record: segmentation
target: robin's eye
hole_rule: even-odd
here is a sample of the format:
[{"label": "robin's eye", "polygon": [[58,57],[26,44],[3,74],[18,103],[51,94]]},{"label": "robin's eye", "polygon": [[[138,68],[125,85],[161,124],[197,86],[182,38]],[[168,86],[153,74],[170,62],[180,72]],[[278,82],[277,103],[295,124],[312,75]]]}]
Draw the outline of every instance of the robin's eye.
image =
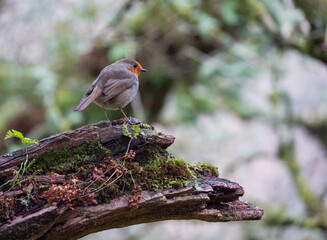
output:
[{"label": "robin's eye", "polygon": [[133,67],[136,68],[137,68],[137,64],[133,64]]}]

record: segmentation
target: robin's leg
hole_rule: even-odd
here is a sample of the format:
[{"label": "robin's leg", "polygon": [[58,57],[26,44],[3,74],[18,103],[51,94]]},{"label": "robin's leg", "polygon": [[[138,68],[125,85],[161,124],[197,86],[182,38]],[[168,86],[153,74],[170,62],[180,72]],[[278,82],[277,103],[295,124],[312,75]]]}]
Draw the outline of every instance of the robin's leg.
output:
[{"label": "robin's leg", "polygon": [[121,107],[120,109],[121,111],[125,117],[127,123],[128,122],[130,124],[132,124],[129,120],[128,118],[122,109]]},{"label": "robin's leg", "polygon": [[105,109],[103,108],[106,118],[106,119],[110,124],[110,121],[108,117]]}]

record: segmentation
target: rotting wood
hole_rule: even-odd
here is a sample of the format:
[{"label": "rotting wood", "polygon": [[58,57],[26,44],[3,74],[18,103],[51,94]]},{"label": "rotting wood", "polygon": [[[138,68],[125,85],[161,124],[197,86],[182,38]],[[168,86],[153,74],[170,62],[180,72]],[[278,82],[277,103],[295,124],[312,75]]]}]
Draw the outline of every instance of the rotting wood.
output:
[{"label": "rotting wood", "polygon": [[[263,210],[238,199],[244,194],[244,190],[239,184],[214,176],[209,172],[199,168],[200,176],[189,180],[187,185],[183,187],[164,189],[155,191],[143,190],[137,202],[137,207],[132,208],[130,202],[130,195],[112,197],[110,203],[100,203],[96,205],[79,206],[73,211],[63,205],[52,206],[44,202],[43,206],[35,208],[28,214],[14,216],[10,221],[0,223],[0,239],[63,239],[60,237],[65,235],[65,239],[75,239],[102,230],[123,227],[135,224],[166,220],[194,219],[213,222],[239,221],[250,220],[259,220],[263,214]],[[55,135],[40,141],[39,146],[32,146],[28,148],[29,159],[36,159],[46,153],[65,148],[72,148],[91,143],[93,141],[100,141],[103,146],[118,156],[123,155],[127,148],[119,148],[119,152],[114,150],[121,146],[127,146],[130,139],[122,134],[123,121],[119,120],[111,123],[104,122],[80,128],[73,131]],[[155,146],[165,149],[174,142],[174,137],[155,132],[145,138],[139,137],[131,141],[130,148],[137,154],[141,154],[151,146]],[[25,161],[25,150],[23,149],[0,157],[0,177],[8,176],[9,169],[15,168]],[[68,177],[64,175],[42,175],[35,177],[36,181],[46,184],[59,184],[64,182]],[[19,189],[4,193],[0,192],[0,196],[19,196],[26,194]],[[141,123],[135,119],[131,119],[133,124],[139,124],[143,132],[153,132],[150,126]]]}]

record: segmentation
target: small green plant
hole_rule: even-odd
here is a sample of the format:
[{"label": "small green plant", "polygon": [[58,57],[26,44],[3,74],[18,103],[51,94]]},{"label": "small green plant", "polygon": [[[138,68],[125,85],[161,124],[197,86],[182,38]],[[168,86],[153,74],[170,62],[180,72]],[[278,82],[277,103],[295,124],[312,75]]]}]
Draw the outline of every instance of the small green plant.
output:
[{"label": "small green plant", "polygon": [[7,136],[6,134],[5,140],[8,139],[15,137],[19,138],[24,145],[26,145],[30,143],[35,144],[39,144],[37,140],[33,140],[29,138],[25,137],[24,137],[22,133],[16,130],[12,129],[7,131]]},{"label": "small green plant", "polygon": [[1,185],[0,188],[1,188],[7,185],[7,184],[11,184],[11,186],[8,191],[12,189],[16,186],[34,177],[37,173],[37,172],[28,178],[23,178],[23,177],[26,172],[32,165],[35,161],[35,159],[34,159],[28,163],[28,153],[27,146],[25,145],[32,144],[39,144],[37,140],[33,140],[29,138],[24,137],[22,133],[16,130],[12,129],[7,131],[7,134],[4,140],[16,137],[20,139],[22,143],[27,147],[25,147],[26,153],[26,159],[24,163],[21,163],[20,167],[18,171],[16,171],[15,176],[14,178]]},{"label": "small green plant", "polygon": [[[130,125],[125,122],[124,122],[122,130],[122,134],[130,138],[126,152],[126,155],[129,151],[130,145],[133,139],[138,139],[136,138],[140,135],[142,135],[144,140],[146,140],[146,137],[152,134],[156,133],[156,132],[150,125],[144,124]],[[150,129],[152,128],[152,132],[149,132],[147,133],[142,130],[141,127],[146,127],[144,128]]]},{"label": "small green plant", "polygon": [[128,123],[124,122],[122,130],[123,135],[124,135],[131,138],[132,139],[136,139],[139,134],[145,134],[142,132],[141,131],[139,123],[138,125],[128,125],[126,124]]},{"label": "small green plant", "polygon": [[143,136],[144,132],[141,131],[140,126],[141,125],[127,125],[126,122],[124,122],[122,130],[123,135],[124,135],[130,138],[126,152],[126,155],[129,151],[130,145],[133,139],[137,139],[137,138],[140,134],[140,132]]}]

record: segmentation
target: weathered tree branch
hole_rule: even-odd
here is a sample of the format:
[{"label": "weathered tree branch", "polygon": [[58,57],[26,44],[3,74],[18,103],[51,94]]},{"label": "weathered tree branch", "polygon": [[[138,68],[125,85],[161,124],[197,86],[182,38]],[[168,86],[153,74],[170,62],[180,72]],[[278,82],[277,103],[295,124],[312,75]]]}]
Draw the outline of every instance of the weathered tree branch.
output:
[{"label": "weathered tree branch", "polygon": [[[120,154],[125,151],[126,151],[129,140],[127,137],[122,134],[123,120],[119,120],[112,123],[112,125],[105,122],[100,123],[95,125],[91,125],[80,128],[70,132],[61,133],[41,140],[38,145],[33,145],[28,148],[28,155],[29,159],[37,158],[41,155],[55,150],[59,150],[65,148],[73,148],[85,144],[89,144],[93,141],[100,141],[102,145],[112,151],[114,151],[119,146],[125,146],[125,149],[122,149],[115,154]],[[132,142],[131,150],[132,149],[144,151],[146,147],[142,145],[150,144],[160,146],[158,147],[166,148],[172,144],[175,138],[173,136],[161,134],[152,134],[146,143],[139,138]],[[17,151],[0,156],[0,176],[5,175],[5,170],[15,166],[18,166],[25,161],[26,153],[25,148]],[[143,124],[138,120],[132,119],[132,124],[141,124],[143,130],[147,133],[151,132],[150,126]]]},{"label": "weathered tree branch", "polygon": [[[131,119],[133,125],[123,125],[122,120],[116,121],[111,125],[105,122],[80,128],[70,132],[63,133],[41,140],[39,146],[32,146],[28,148],[28,156],[30,160],[36,159],[34,170],[40,170],[40,174],[26,184],[6,192],[5,186],[0,195],[0,199],[12,198],[16,203],[6,212],[4,206],[0,212],[0,239],[63,239],[75,239],[97,231],[143,223],[173,219],[196,219],[205,221],[218,222],[250,220],[259,220],[263,214],[263,210],[245,202],[238,200],[244,193],[243,188],[238,184],[218,177],[213,167],[206,164],[190,165],[181,160],[171,158],[165,149],[174,142],[174,137],[157,132],[151,126],[141,123],[135,119]],[[25,149],[0,156],[0,184],[4,183],[10,176],[11,169],[16,168],[26,160]],[[63,187],[68,186],[78,189],[83,185],[84,192],[69,201],[63,199],[47,201],[43,198],[48,189],[44,184]],[[86,151],[77,166],[73,165],[62,165],[61,158],[69,156],[65,162],[76,161],[76,154],[81,152],[80,147]],[[92,195],[96,201],[93,205],[85,204],[85,197]],[[28,206],[21,206],[22,199],[26,199],[26,195],[31,199]],[[132,134],[133,140],[127,136],[126,129]],[[101,149],[94,149],[94,143],[98,143]],[[31,189],[29,195],[27,193],[27,186]],[[48,174],[55,169],[56,174]],[[88,188],[93,190],[89,192],[84,191]],[[50,199],[58,196],[49,195]],[[126,150],[133,151],[126,154]],[[60,168],[53,168],[57,164]],[[61,150],[64,154],[58,155]]]}]

